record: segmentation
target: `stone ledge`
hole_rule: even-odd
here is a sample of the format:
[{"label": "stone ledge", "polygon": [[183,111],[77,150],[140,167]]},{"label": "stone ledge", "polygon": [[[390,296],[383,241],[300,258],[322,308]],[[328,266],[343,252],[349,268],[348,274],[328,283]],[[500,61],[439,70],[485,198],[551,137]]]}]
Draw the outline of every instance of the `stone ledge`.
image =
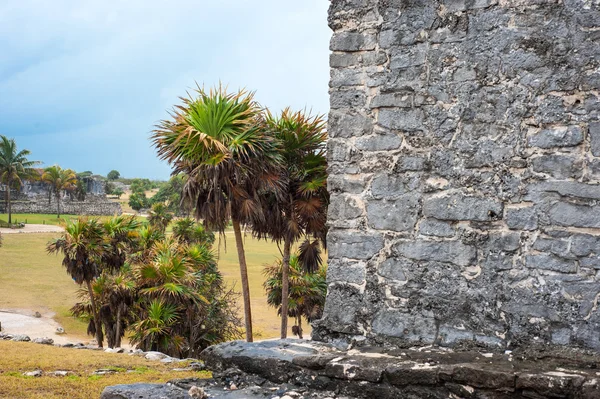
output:
[{"label": "stone ledge", "polygon": [[324,343],[288,339],[249,343],[238,341],[216,345],[205,350],[201,356],[209,368],[216,371],[234,368],[265,378],[272,382],[293,384],[311,389],[333,391],[356,398],[396,398],[411,397],[422,398],[475,397],[498,398],[540,398],[545,397],[600,398],[600,373],[595,370],[600,360],[600,356],[567,350],[553,354],[547,353],[540,358],[526,352],[501,354],[485,353],[475,351],[461,352],[438,348],[419,348],[385,351],[380,348],[367,348],[343,351]]}]

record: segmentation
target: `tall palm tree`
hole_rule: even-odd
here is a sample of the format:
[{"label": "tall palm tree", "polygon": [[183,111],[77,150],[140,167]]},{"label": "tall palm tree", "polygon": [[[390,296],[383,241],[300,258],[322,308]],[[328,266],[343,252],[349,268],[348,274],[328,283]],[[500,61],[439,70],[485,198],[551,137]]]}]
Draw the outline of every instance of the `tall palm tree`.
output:
[{"label": "tall palm tree", "polygon": [[230,219],[233,226],[239,262],[244,306],[247,341],[252,342],[252,321],[250,303],[250,294],[242,233],[242,226],[259,217],[260,209],[257,200],[259,191],[277,188],[278,175],[277,166],[280,161],[277,144],[261,127],[260,108],[251,94],[242,90],[234,94],[227,93],[225,88],[212,89],[208,92],[198,87],[195,91],[196,97],[181,98],[182,103],[173,109],[172,119],[161,121],[151,136],[160,158],[169,162],[174,168],[173,174],[183,173],[188,176],[183,192],[183,200],[194,209],[197,220],[202,218],[209,228],[224,233]]},{"label": "tall palm tree", "polygon": [[268,192],[261,196],[263,210],[261,219],[253,221],[253,231],[260,239],[269,237],[279,243],[283,242],[282,303],[281,338],[287,338],[287,321],[289,294],[289,280],[290,256],[293,245],[300,240],[304,241],[300,247],[299,261],[308,270],[315,270],[320,266],[319,245],[325,247],[327,209],[329,201],[326,183],[327,179],[325,151],[325,143],[327,138],[324,119],[319,116],[311,116],[305,112],[293,112],[288,107],[277,117],[267,111],[265,127],[280,142],[283,161],[281,170],[282,194],[278,196]]},{"label": "tall palm tree", "polygon": [[[320,318],[323,312],[327,288],[326,277],[326,266],[321,266],[317,271],[309,272],[304,269],[297,254],[290,257],[289,274],[289,304],[287,316],[292,317],[296,319],[296,324],[293,329],[302,340],[302,317],[305,317],[309,322]],[[277,309],[279,314],[283,317],[282,310],[283,261],[280,259],[273,264],[265,268],[264,273],[266,280],[263,285],[267,293],[267,301],[269,305]]]},{"label": "tall palm tree", "polygon": [[58,164],[45,169],[42,176],[42,180],[49,183],[57,201],[57,217],[60,218],[60,203],[61,193],[65,190],[70,190],[76,188],[77,182],[77,175],[72,169],[62,169]]},{"label": "tall palm tree", "polygon": [[169,224],[174,217],[173,213],[169,211],[165,203],[160,202],[152,205],[152,207],[149,213],[148,220],[150,226],[154,227],[160,231],[164,233]]},{"label": "tall palm tree", "polygon": [[31,161],[26,158],[31,152],[27,150],[18,151],[15,140],[6,138],[6,136],[0,135],[0,182],[6,185],[6,199],[8,218],[8,223],[12,224],[11,193],[11,188],[19,188],[22,184],[22,180],[35,177],[37,173],[33,167],[40,163],[37,161]]},{"label": "tall palm tree", "polygon": [[62,263],[70,276],[74,279],[76,283],[81,285],[85,283],[87,287],[91,305],[91,312],[94,322],[96,339],[99,347],[103,348],[103,336],[99,311],[91,284],[102,273],[102,266],[101,261],[106,249],[103,229],[96,219],[79,218],[75,221],[67,220],[65,230],[60,237],[49,242],[46,249],[50,253],[62,253],[64,257]]},{"label": "tall palm tree", "polygon": [[182,244],[205,243],[212,245],[215,240],[215,236],[211,231],[206,229],[203,225],[190,218],[180,218],[175,221],[173,225],[173,236],[178,242]]}]

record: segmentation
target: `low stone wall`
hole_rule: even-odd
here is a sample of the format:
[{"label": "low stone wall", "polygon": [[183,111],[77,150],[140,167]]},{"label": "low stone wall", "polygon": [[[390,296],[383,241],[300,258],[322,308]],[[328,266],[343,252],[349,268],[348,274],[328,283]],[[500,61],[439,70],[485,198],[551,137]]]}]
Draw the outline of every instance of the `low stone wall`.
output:
[{"label": "low stone wall", "polygon": [[[106,199],[96,198],[92,195],[88,195],[86,201],[61,201],[60,208],[61,214],[82,215],[100,216],[109,215],[122,214],[120,203],[107,201]],[[57,208],[56,201],[53,199],[50,203],[46,200],[30,201],[15,201],[11,203],[12,213],[32,213],[53,214],[57,212]],[[5,213],[7,208],[4,203],[0,201],[0,212]]]}]

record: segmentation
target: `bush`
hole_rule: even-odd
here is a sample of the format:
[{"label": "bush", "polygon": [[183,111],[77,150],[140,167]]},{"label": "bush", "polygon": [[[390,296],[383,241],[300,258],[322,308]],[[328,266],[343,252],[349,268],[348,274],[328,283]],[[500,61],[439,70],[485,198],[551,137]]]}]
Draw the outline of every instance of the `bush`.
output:
[{"label": "bush", "polygon": [[107,175],[108,180],[116,180],[120,178],[120,173],[116,170],[111,170]]},{"label": "bush", "polygon": [[129,206],[133,209],[137,211],[144,208],[148,208],[150,206],[150,202],[146,196],[145,193],[141,192],[135,192],[130,196],[129,201]]}]

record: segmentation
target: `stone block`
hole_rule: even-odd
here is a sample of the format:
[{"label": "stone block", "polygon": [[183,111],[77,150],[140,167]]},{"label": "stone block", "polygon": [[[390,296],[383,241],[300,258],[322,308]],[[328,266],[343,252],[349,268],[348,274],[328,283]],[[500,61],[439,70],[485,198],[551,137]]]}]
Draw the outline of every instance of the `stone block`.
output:
[{"label": "stone block", "polygon": [[581,163],[577,163],[576,157],[561,155],[543,155],[532,159],[532,165],[534,172],[544,173],[558,179],[579,178],[582,173],[582,167]]},{"label": "stone block", "polygon": [[361,193],[365,191],[367,187],[367,178],[365,175],[339,174],[330,174],[328,177],[328,189],[330,193],[336,193],[341,192],[349,194],[357,194]]},{"label": "stone block", "polygon": [[424,129],[423,120],[424,122],[424,114],[421,109],[383,108],[379,110],[377,121],[378,124],[385,128],[404,131],[415,131]]},{"label": "stone block", "polygon": [[330,105],[333,110],[348,108],[360,108],[366,106],[366,96],[364,91],[352,89],[343,90],[333,90],[330,94]]},{"label": "stone block", "polygon": [[376,46],[376,38],[374,35],[354,32],[340,32],[334,34],[330,42],[330,51],[341,51],[352,52],[359,51],[374,50]]},{"label": "stone block", "polygon": [[372,131],[372,123],[366,116],[358,114],[352,114],[333,111],[329,113],[328,126],[328,133],[331,138],[340,138],[359,137],[368,134]]},{"label": "stone block", "polygon": [[503,205],[500,201],[490,198],[484,197],[468,196],[461,193],[451,193],[446,195],[431,197],[424,200],[423,209],[423,215],[441,220],[459,221],[463,220],[480,221],[488,221],[502,217]]},{"label": "stone block", "polygon": [[410,171],[422,171],[427,169],[427,158],[423,156],[400,156],[397,161],[394,167],[394,172],[398,173]]},{"label": "stone block", "polygon": [[423,235],[441,237],[453,237],[455,234],[455,230],[450,223],[434,219],[427,218],[429,219],[425,219],[419,223],[419,233]]},{"label": "stone block", "polygon": [[575,273],[577,270],[577,262],[573,260],[569,260],[561,259],[553,255],[547,254],[541,254],[537,255],[530,255],[526,256],[525,264],[528,268],[532,269],[547,270],[564,273]]},{"label": "stone block", "polygon": [[556,193],[562,196],[567,197],[595,199],[600,199],[600,185],[583,183],[575,181],[558,181],[545,181],[528,185],[528,192],[526,196],[526,200],[532,200],[537,201],[544,193]]},{"label": "stone block", "polygon": [[336,260],[331,260],[328,265],[327,282],[330,283],[339,282],[359,285],[364,283],[366,274],[366,264],[364,261],[352,262],[344,262]]},{"label": "stone block", "polygon": [[361,216],[363,212],[359,199],[350,196],[344,195],[332,195],[330,199],[330,204],[328,208],[328,217],[330,220],[353,219]]},{"label": "stone block", "polygon": [[417,180],[412,180],[402,176],[395,176],[388,173],[381,173],[374,176],[371,185],[371,193],[374,198],[378,199],[387,198],[385,199],[398,198],[415,190],[416,190],[419,183]]},{"label": "stone block", "polygon": [[547,238],[538,236],[534,243],[532,247],[535,250],[542,252],[546,252],[551,253],[559,257],[563,258],[572,259],[577,259],[574,255],[569,252],[570,246],[569,241],[562,240],[558,239]]},{"label": "stone block", "polygon": [[379,234],[371,234],[363,232],[339,230],[328,233],[328,245],[329,255],[331,259],[336,259],[347,258],[368,260],[383,248],[383,237]]},{"label": "stone block", "polygon": [[590,255],[591,253],[600,254],[600,236],[591,235],[587,234],[577,234],[572,236],[571,240],[571,244],[570,251],[576,256],[581,257]]},{"label": "stone block", "polygon": [[370,104],[370,108],[381,108],[386,107],[405,108],[409,108],[413,107],[414,103],[414,94],[410,92],[401,92],[397,93],[390,93],[380,94],[374,97]]},{"label": "stone block", "polygon": [[574,126],[564,126],[541,130],[540,132],[529,137],[529,145],[533,147],[543,148],[566,147],[576,146],[582,143],[583,139],[583,135],[581,127],[572,125]]},{"label": "stone block", "polygon": [[411,194],[407,194],[396,200],[371,200],[367,205],[367,215],[370,228],[378,230],[403,231],[412,231],[416,223],[419,210],[419,202],[417,197]]},{"label": "stone block", "polygon": [[413,263],[405,259],[399,258],[389,258],[379,265],[378,270],[378,274],[384,277],[398,282],[402,282],[406,281],[406,275],[405,271],[410,270],[414,267]]},{"label": "stone block", "polygon": [[532,207],[514,208],[505,208],[505,218],[507,225],[509,229],[518,230],[525,230],[532,231],[538,229],[538,224],[537,215],[535,207],[531,206]]},{"label": "stone block", "polygon": [[392,133],[386,134],[377,134],[369,136],[364,136],[357,138],[355,144],[357,149],[364,151],[386,151],[398,149],[402,143],[402,138],[396,134]]},{"label": "stone block", "polygon": [[403,241],[396,244],[393,248],[396,253],[407,258],[422,261],[433,261],[449,263],[461,266],[466,266],[473,265],[476,261],[476,249],[472,246],[463,244],[459,241]]},{"label": "stone block", "polygon": [[590,139],[591,145],[591,151],[594,156],[600,157],[600,122],[596,121],[588,124],[588,131]]},{"label": "stone block", "polygon": [[577,205],[563,202],[559,202],[551,207],[548,213],[551,223],[561,226],[588,228],[600,228],[600,211],[597,206],[593,206]]},{"label": "stone block", "polygon": [[419,341],[425,344],[431,344],[435,338],[435,319],[407,314],[393,309],[385,309],[378,312],[373,319],[372,329],[374,333],[391,337],[403,338],[412,341]]}]

